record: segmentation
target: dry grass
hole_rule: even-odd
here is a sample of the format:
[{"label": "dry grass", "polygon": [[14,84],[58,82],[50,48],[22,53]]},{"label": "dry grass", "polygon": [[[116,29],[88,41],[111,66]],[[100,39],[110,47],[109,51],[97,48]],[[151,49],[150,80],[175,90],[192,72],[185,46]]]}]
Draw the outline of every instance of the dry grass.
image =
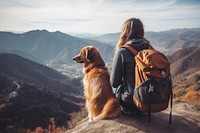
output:
[{"label": "dry grass", "polygon": [[178,100],[186,102],[194,105],[199,109],[200,109],[200,92],[199,87],[200,89],[200,84],[198,83],[193,83],[193,84],[185,86],[180,85],[173,88],[173,90],[174,98],[178,99]]},{"label": "dry grass", "polygon": [[49,122],[48,124],[49,126],[45,128],[41,126],[39,126],[32,130],[31,129],[27,129],[15,128],[12,126],[8,127],[7,130],[8,133],[64,133],[68,130],[66,129],[70,129],[76,126],[78,122],[82,120],[82,119],[86,117],[87,113],[85,109],[81,109],[83,110],[77,113],[72,114],[71,119],[72,120],[68,122],[66,128],[65,126],[59,127],[57,127],[55,122],[54,118],[49,118]]},{"label": "dry grass", "polygon": [[196,68],[194,69],[190,69],[179,75],[175,77],[174,78],[174,85],[175,83],[173,90],[174,97],[179,100],[182,101],[195,105],[199,110],[200,108],[200,68]]},{"label": "dry grass", "polygon": [[87,117],[87,112],[85,108],[83,108],[80,112],[76,113],[73,114],[70,121],[68,123],[67,129],[70,129],[76,126],[78,122],[80,122],[82,119]]},{"label": "dry grass", "polygon": [[28,128],[27,133],[63,133],[67,130],[66,129],[65,127],[56,127],[55,123],[54,118],[50,118],[49,120],[49,124],[48,129],[40,127],[36,127],[34,131],[32,131],[29,129]]},{"label": "dry grass", "polygon": [[47,130],[47,128],[37,127],[32,131],[29,129],[25,132],[28,133],[64,133],[68,130],[66,129],[70,129],[76,126],[79,121],[80,121],[87,116],[87,113],[85,109],[83,108],[80,112],[72,114],[71,116],[71,120],[68,122],[66,127],[62,126],[64,127],[56,127],[56,122],[55,124],[54,118],[50,118],[49,121],[49,125]]},{"label": "dry grass", "polygon": [[196,91],[190,90],[192,91],[188,91],[185,95],[180,98],[180,100],[181,100],[194,105],[198,107],[200,110],[200,91]]}]

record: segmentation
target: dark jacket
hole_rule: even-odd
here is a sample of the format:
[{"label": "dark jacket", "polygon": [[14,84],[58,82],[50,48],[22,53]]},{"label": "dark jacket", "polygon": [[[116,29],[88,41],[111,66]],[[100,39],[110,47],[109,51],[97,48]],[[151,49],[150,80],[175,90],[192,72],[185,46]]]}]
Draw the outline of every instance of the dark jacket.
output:
[{"label": "dark jacket", "polygon": [[[111,83],[112,87],[116,88],[122,84],[123,84],[123,80],[125,79],[125,81],[129,83],[129,84],[133,89],[135,86],[135,61],[134,56],[128,49],[121,47],[117,52],[114,57],[112,68],[111,79]],[[142,39],[135,39],[128,42],[129,46],[130,45],[138,51],[149,48],[148,47],[148,42],[146,40]]]}]

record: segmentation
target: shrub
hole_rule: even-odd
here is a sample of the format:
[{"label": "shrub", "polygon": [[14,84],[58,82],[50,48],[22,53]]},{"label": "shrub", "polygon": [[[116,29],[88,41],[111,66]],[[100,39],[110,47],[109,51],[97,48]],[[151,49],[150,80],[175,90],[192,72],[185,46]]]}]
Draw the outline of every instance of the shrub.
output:
[{"label": "shrub", "polygon": [[184,90],[182,90],[178,92],[177,96],[180,97],[186,94],[186,91]]},{"label": "shrub", "polygon": [[190,87],[190,86],[191,85],[187,84],[182,87],[185,89],[186,89]]},{"label": "shrub", "polygon": [[196,74],[195,76],[195,80],[197,83],[200,79],[200,74]]},{"label": "shrub", "polygon": [[199,83],[195,86],[194,90],[196,91],[200,91],[200,83]]}]

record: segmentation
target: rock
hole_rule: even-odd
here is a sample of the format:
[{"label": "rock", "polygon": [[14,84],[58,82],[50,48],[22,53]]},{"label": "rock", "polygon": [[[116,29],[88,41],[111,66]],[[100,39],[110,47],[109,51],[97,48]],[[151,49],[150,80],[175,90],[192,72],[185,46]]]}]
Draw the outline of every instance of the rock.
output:
[{"label": "rock", "polygon": [[107,120],[91,121],[89,122],[88,118],[83,119],[76,127],[72,129],[67,131],[66,133],[144,133],[148,132],[157,133],[188,133],[199,133],[200,129],[200,114],[198,110],[194,107],[193,106],[186,103],[176,101],[174,104],[173,108],[172,125],[168,125],[169,119],[169,109],[166,110],[158,113],[153,113],[152,115],[152,119],[151,123],[148,123],[146,114],[135,114],[131,116],[127,116],[122,114],[117,118],[112,120]]}]

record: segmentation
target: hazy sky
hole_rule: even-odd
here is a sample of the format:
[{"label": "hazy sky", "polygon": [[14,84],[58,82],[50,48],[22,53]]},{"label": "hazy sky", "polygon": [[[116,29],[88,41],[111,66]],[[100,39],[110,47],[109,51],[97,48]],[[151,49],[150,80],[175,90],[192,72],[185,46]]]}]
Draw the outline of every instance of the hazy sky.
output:
[{"label": "hazy sky", "polygon": [[69,32],[84,33],[109,33],[120,32],[122,25],[128,18],[135,17],[141,19],[145,27],[145,31],[160,31],[177,28],[185,28],[200,27],[200,0],[0,0],[0,31],[27,31],[37,29],[46,29],[50,31],[56,31],[58,30],[65,33]]}]

